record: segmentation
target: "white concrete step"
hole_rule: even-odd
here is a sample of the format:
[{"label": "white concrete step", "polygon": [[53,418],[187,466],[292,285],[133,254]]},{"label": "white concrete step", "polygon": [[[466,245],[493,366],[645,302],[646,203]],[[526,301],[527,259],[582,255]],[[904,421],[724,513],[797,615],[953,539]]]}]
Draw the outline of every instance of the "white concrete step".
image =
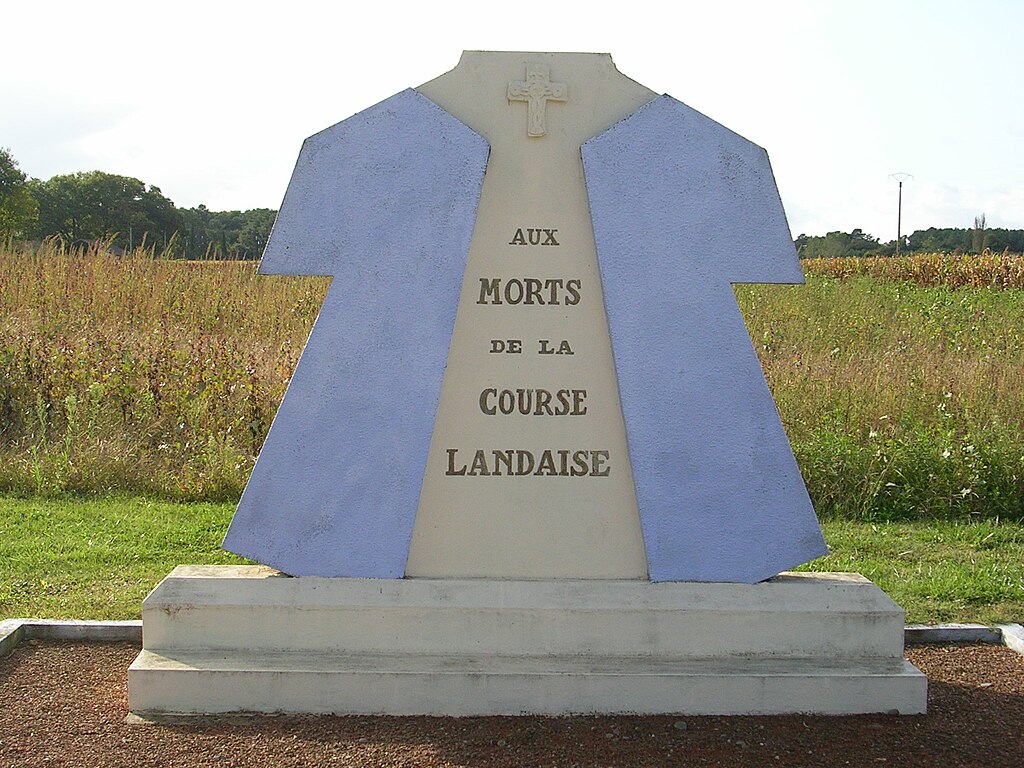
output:
[{"label": "white concrete step", "polygon": [[652,583],[638,580],[542,581],[288,578],[264,567],[177,567],[143,603],[143,651],[129,671],[129,705],[136,714],[196,714],[233,711],[422,714],[558,714],[590,712],[787,713],[924,712],[927,680],[902,658],[904,613],[878,587],[856,574],[786,574],[761,584]]},{"label": "white concrete step", "polygon": [[879,712],[923,713],[927,681],[917,669],[903,660],[864,660],[858,663],[808,659],[759,659],[531,658],[338,654],[191,652],[160,653],[144,650],[129,669],[130,710],[140,716],[242,712],[286,712],[411,715],[509,715],[525,713],[551,715],[594,712],[720,714],[775,714],[797,712],[844,714]]},{"label": "white concrete step", "polygon": [[707,657],[772,656],[839,658],[902,657],[904,612],[875,585],[857,574],[785,574],[760,584],[653,583],[636,580],[520,581],[406,579],[401,580],[288,578],[261,566],[217,567],[178,566],[143,603],[144,644],[148,650],[242,648],[252,651],[287,651],[458,655]]}]

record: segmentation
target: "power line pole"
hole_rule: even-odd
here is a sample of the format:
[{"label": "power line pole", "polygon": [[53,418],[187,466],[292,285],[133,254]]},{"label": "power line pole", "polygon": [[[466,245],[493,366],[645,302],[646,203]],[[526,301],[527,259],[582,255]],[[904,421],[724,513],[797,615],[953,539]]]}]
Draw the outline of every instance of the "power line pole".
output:
[{"label": "power line pole", "polygon": [[898,183],[898,209],[897,232],[896,247],[895,254],[898,258],[900,254],[901,236],[901,220],[902,198],[902,187],[905,180],[914,178],[911,174],[899,172],[890,174],[890,178],[895,179]]}]

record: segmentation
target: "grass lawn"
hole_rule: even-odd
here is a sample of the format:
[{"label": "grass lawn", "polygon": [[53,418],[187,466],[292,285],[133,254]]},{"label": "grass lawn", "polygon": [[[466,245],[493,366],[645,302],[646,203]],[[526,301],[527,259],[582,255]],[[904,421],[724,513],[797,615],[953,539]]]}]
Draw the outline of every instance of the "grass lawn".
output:
[{"label": "grass lawn", "polygon": [[920,521],[876,524],[843,520],[824,520],[822,525],[831,554],[799,570],[859,572],[876,583],[907,611],[907,623],[972,622],[987,624],[1024,622],[1024,524],[987,521],[972,522]]},{"label": "grass lawn", "polygon": [[14,499],[0,497],[0,618],[29,617],[38,618],[139,619],[141,601],[174,565],[183,563],[210,564],[247,562],[218,548],[233,511],[233,504],[160,502],[141,498],[75,499]]},{"label": "grass lawn", "polygon": [[[0,619],[19,617],[97,619],[138,619],[142,599],[175,564],[245,563],[218,547],[232,515],[234,504],[165,502],[139,498],[74,499],[20,499],[0,497]],[[809,570],[858,571],[877,583],[906,609],[908,624],[965,621],[988,624],[1024,621],[1024,525],[1019,523],[926,521],[877,524],[828,519],[822,523],[833,554],[808,565]]]}]

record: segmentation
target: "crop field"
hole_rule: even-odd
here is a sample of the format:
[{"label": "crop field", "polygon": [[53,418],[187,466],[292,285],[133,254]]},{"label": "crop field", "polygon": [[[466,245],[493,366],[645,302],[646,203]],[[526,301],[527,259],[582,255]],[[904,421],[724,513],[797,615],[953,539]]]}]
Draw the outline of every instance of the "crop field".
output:
[{"label": "crop field", "polygon": [[930,287],[963,288],[967,287],[1018,290],[1024,289],[1024,258],[1015,254],[994,254],[987,252],[979,255],[917,254],[901,258],[883,258],[875,257],[853,258],[812,259],[802,262],[806,273],[819,276],[845,279],[856,276],[868,276],[884,280],[907,282]]},{"label": "crop field", "polygon": [[[229,502],[240,494],[329,284],[326,278],[256,277],[253,262],[179,262],[140,253],[121,258],[105,252],[69,255],[54,247],[0,247],[0,494],[27,496],[132,493],[155,499]],[[1011,256],[955,257],[938,256],[806,262],[807,286],[737,286],[736,295],[819,515],[868,522],[939,518],[951,520],[1024,521],[1024,259]]]}]

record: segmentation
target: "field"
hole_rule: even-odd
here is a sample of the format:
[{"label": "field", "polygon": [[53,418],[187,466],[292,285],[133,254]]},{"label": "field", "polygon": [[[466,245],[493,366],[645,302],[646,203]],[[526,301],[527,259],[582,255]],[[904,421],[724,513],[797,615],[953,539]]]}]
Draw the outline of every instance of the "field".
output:
[{"label": "field", "polygon": [[[326,278],[256,277],[254,264],[234,262],[182,263],[139,252],[123,259],[104,252],[72,256],[54,248],[8,249],[0,253],[0,616],[136,618],[141,597],[176,563],[239,562],[218,546],[327,288]],[[809,565],[813,570],[857,570],[872,578],[908,609],[908,621],[1019,621],[1024,608],[1024,282],[1021,257],[924,258],[806,262],[807,286],[737,286],[736,295],[834,554]]]},{"label": "field", "polygon": [[[171,500],[229,501],[240,494],[328,286],[327,278],[257,277],[252,262],[183,263],[140,253],[123,259],[104,252],[74,256],[46,246],[36,249],[0,248],[0,492],[19,496],[130,493]],[[809,262],[807,286],[737,286],[737,297],[819,515],[873,522],[916,519],[1024,521],[1024,260],[1020,257],[927,257]]]},{"label": "field", "polygon": [[810,264],[806,287],[737,287],[738,298],[818,513],[867,520],[894,520],[937,517],[1024,520],[1024,290],[926,286],[911,281],[855,276],[842,280],[814,275],[820,265]]},{"label": "field", "polygon": [[253,262],[177,262],[140,253],[124,259],[102,252],[80,257],[44,248],[0,254],[0,491],[26,494],[136,492],[167,498],[218,500],[237,498],[272,419],[327,288],[325,279],[257,278]]},{"label": "field", "polygon": [[903,258],[841,258],[804,260],[803,264],[805,271],[811,274],[845,279],[856,276],[868,276],[883,280],[912,283],[920,286],[943,287],[955,289],[968,287],[1004,290],[1021,289],[1024,285],[1024,258],[1014,254],[994,254],[987,251],[981,254],[955,255],[940,253],[914,255]]}]

